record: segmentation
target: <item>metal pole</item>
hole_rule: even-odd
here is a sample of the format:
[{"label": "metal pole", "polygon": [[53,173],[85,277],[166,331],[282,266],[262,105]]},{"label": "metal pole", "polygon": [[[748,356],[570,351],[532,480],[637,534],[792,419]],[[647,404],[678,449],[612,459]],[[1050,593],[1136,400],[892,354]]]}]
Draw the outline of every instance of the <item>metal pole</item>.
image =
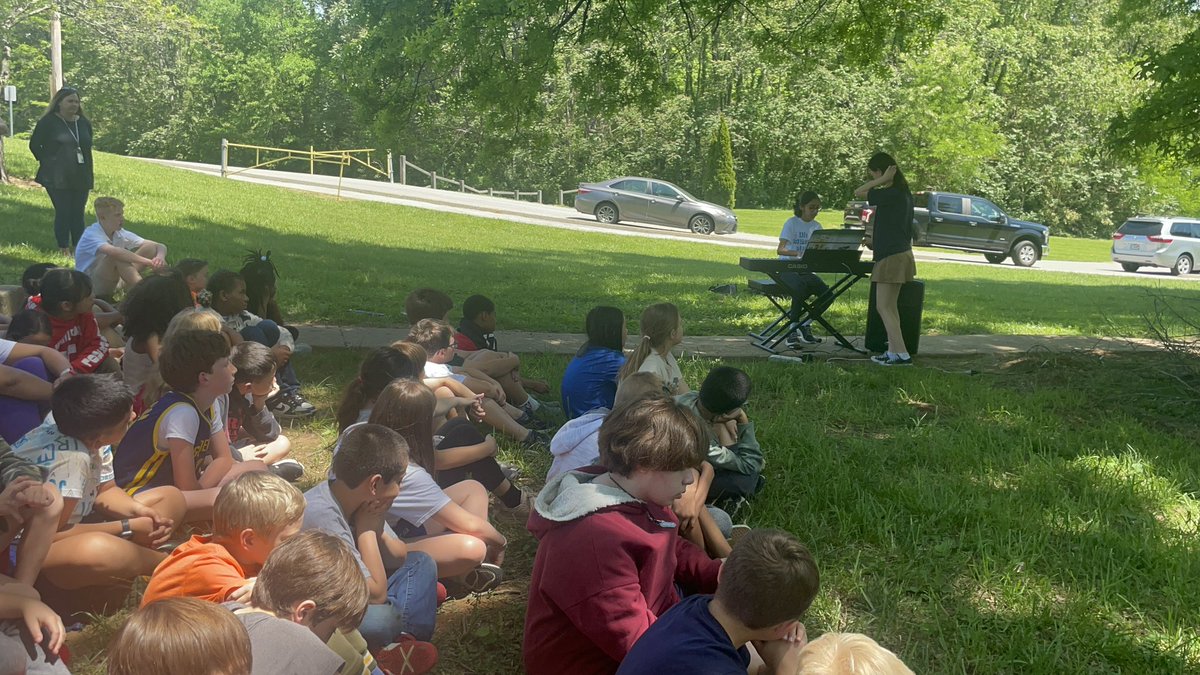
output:
[{"label": "metal pole", "polygon": [[221,177],[223,178],[227,176],[228,162],[228,140],[222,137],[221,142]]},{"label": "metal pole", "polygon": [[[310,175],[313,175],[315,172],[315,161],[314,146],[310,145]],[[340,196],[340,186],[339,188],[339,198]]]},{"label": "metal pole", "polygon": [[460,179],[458,182],[459,184],[460,192],[465,192],[465,184],[464,180]]},{"label": "metal pole", "polygon": [[388,149],[387,156],[387,171],[388,179],[390,183],[394,183],[393,160],[392,151]]},{"label": "metal pole", "polygon": [[399,163],[400,171],[400,184],[405,185],[406,183],[406,172],[408,161],[407,163],[406,155],[401,154]]},{"label": "metal pole", "polygon": [[542,203],[543,190],[539,189],[536,194],[537,198],[537,203],[540,204]]},{"label": "metal pole", "polygon": [[564,191],[560,189],[558,192],[558,200],[557,204],[560,206],[564,206]]},{"label": "metal pole", "polygon": [[488,189],[488,193],[489,197],[494,196],[493,193],[493,188],[489,187]]},{"label": "metal pole", "polygon": [[436,171],[430,171],[430,179],[431,183],[430,187],[437,190],[437,176]]}]

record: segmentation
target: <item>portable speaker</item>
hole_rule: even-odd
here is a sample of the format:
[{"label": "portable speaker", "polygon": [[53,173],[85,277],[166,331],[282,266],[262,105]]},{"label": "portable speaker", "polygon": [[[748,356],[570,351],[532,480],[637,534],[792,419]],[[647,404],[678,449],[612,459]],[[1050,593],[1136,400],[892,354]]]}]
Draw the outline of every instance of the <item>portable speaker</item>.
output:
[{"label": "portable speaker", "polygon": [[[916,280],[903,284],[898,299],[898,309],[902,334],[910,355],[917,355],[919,348],[925,286],[922,281]],[[868,313],[865,338],[865,347],[872,352],[887,352],[887,335],[883,322],[876,309],[876,284],[872,283],[870,291]]]}]

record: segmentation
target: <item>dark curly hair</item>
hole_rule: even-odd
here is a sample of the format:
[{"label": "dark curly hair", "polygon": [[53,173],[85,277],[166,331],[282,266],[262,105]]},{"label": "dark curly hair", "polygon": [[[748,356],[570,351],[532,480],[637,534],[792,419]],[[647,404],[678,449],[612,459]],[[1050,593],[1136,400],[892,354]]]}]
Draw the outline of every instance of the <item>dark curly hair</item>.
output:
[{"label": "dark curly hair", "polygon": [[276,287],[279,275],[278,270],[270,258],[272,251],[251,250],[243,259],[244,264],[239,273],[245,282],[248,301],[248,310],[257,315],[266,317],[269,313],[267,307],[271,289]]},{"label": "dark curly hair", "polygon": [[179,312],[193,306],[191,294],[179,271],[168,274],[149,276],[132,288],[127,296],[121,304],[121,312],[124,317],[123,325],[126,340],[144,342],[153,335],[163,336],[171,319]]}]

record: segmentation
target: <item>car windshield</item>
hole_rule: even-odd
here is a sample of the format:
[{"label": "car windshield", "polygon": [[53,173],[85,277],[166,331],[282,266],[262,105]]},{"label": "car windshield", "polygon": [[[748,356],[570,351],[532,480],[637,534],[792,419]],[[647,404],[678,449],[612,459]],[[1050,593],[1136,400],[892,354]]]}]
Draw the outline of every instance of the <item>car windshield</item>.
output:
[{"label": "car windshield", "polygon": [[1124,235],[1137,236],[1156,236],[1161,232],[1162,224],[1155,221],[1150,221],[1128,220],[1119,228],[1118,232]]}]

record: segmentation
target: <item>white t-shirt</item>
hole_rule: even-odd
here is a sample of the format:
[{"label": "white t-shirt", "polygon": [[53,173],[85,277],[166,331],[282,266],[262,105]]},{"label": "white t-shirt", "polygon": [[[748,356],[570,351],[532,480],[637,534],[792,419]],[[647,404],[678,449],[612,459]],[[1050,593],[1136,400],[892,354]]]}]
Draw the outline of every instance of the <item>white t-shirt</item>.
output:
[{"label": "white t-shirt", "polygon": [[465,381],[465,376],[453,373],[448,365],[426,361],[424,368],[424,375],[426,379],[452,378],[459,382]]},{"label": "white t-shirt", "polygon": [[87,228],[79,239],[75,253],[75,269],[90,275],[93,267],[108,256],[99,253],[99,248],[106,243],[130,251],[136,250],[144,242],[143,238],[134,233],[124,229],[119,229],[110,238],[104,231],[100,223],[96,222]]},{"label": "white t-shirt", "polygon": [[[159,448],[168,448],[168,439],[173,438],[185,440],[190,443],[196,438],[200,422],[200,417],[192,406],[186,405],[174,405],[162,416],[157,427],[157,444]],[[221,396],[214,401],[210,426],[210,437],[214,437],[224,430],[228,404],[226,396]]]},{"label": "white t-shirt", "polygon": [[656,374],[663,383],[664,387],[670,395],[675,395],[683,379],[682,373],[673,354],[669,350],[665,358],[653,350],[643,361],[637,372],[648,372]]},{"label": "white t-shirt", "polygon": [[[452,501],[440,487],[428,472],[410,459],[405,475],[401,481],[399,493],[394,499],[386,517],[389,523],[393,524],[402,519],[413,526],[420,527],[430,518]],[[362,423],[357,423],[350,426],[343,432],[343,436],[352,429]],[[335,456],[340,449],[340,438],[334,449]],[[334,477],[332,466],[328,473],[330,478]]]},{"label": "white t-shirt", "polygon": [[47,481],[55,485],[64,498],[78,500],[68,522],[75,525],[91,513],[100,485],[114,480],[112,453],[110,446],[103,446],[98,458],[79,440],[61,433],[54,421],[50,419],[28,433],[14,444],[12,450],[18,456],[48,470]]},{"label": "white t-shirt", "polygon": [[13,349],[17,343],[16,342],[0,338],[0,363],[6,363],[11,355]]},{"label": "white t-shirt", "polygon": [[786,248],[797,252],[798,256],[780,256],[780,259],[793,260],[802,257],[807,246],[812,233],[817,230],[822,229],[820,224],[815,221],[805,221],[794,215],[786,220],[779,238],[786,242]]}]

